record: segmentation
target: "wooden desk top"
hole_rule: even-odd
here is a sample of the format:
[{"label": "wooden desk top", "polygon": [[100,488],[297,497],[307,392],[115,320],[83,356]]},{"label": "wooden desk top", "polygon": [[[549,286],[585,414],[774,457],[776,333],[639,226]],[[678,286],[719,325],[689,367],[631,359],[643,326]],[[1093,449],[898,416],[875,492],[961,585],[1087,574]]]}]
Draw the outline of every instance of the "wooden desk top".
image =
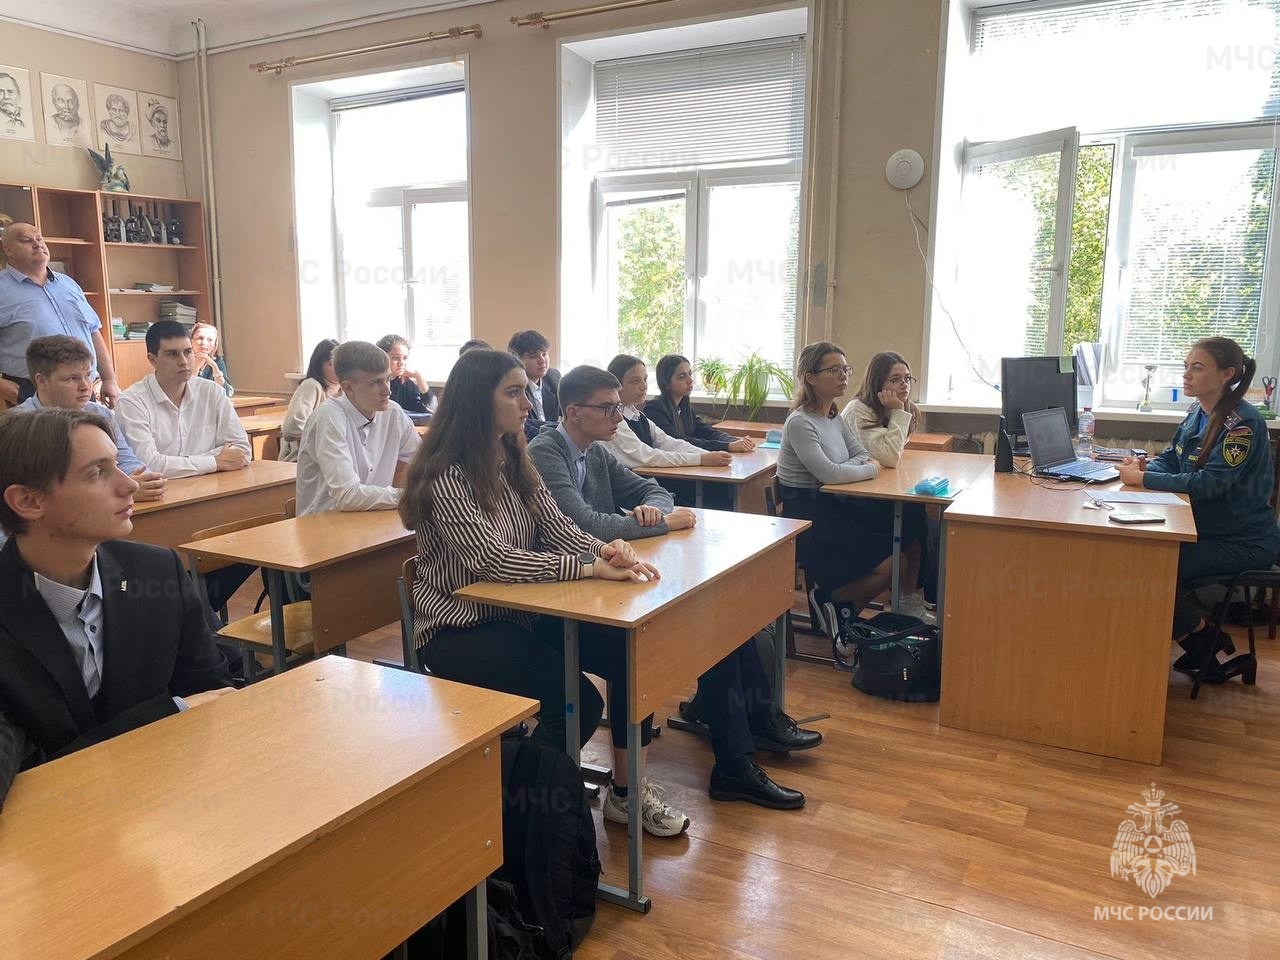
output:
[{"label": "wooden desk top", "polygon": [[252,462],[243,470],[219,472],[167,481],[164,500],[135,503],[135,516],[176,507],[196,501],[204,501],[233,496],[246,491],[296,483],[296,464],[276,461],[265,460]]},{"label": "wooden desk top", "polygon": [[537,710],[535,701],[343,658],[328,657],[19,775],[0,820],[0,956],[79,960],[115,956],[445,767]]},{"label": "wooden desk top", "polygon": [[404,527],[396,510],[346,512],[330,511],[275,522],[220,536],[183,544],[179,549],[199,553],[202,557],[217,558],[280,570],[301,573],[374,551],[386,546],[412,540],[415,534]]},{"label": "wooden desk top", "polygon": [[757,437],[764,437],[770,429],[782,430],[783,423],[775,423],[758,421],[736,420],[722,420],[714,425],[717,429],[736,436]]},{"label": "wooden desk top", "polygon": [[283,411],[276,413],[258,413],[240,417],[240,421],[247,434],[252,435],[256,433],[267,433],[277,431],[281,428],[283,420],[286,415]]},{"label": "wooden desk top", "polygon": [[953,449],[954,436],[950,434],[918,432],[910,435],[906,444],[907,449],[930,450],[949,452]]},{"label": "wooden desk top", "polygon": [[632,542],[640,558],[655,565],[663,576],[655,583],[635,584],[592,579],[552,583],[475,583],[456,592],[456,596],[514,609],[627,628],[634,627],[690,593],[733,572],[774,545],[796,537],[808,527],[810,522],[738,513],[698,510],[698,524],[692,529]]},{"label": "wooden desk top", "polygon": [[288,403],[288,398],[260,395],[245,395],[237,394],[230,398],[233,406],[237,410],[262,406]]},{"label": "wooden desk top", "polygon": [[749,482],[761,474],[776,468],[779,451],[775,449],[757,449],[746,453],[733,453],[731,463],[726,466],[650,467],[638,467],[633,469],[637,474],[648,477],[666,477],[736,484],[743,484]]},{"label": "wooden desk top", "polygon": [[[1077,533],[1084,532],[1135,539],[1166,540],[1193,542],[1197,539],[1194,517],[1187,496],[1179,495],[1181,505],[1115,504],[1115,511],[1087,508],[1086,488],[1089,492],[1126,489],[1118,482],[1098,485],[1062,484],[1032,478],[1018,473],[1006,474],[989,473],[960,494],[946,511],[945,518],[950,522],[973,522],[1012,526],[1054,529]],[[1123,525],[1109,521],[1107,516],[1116,511],[1160,513],[1167,518],[1164,524],[1142,525]]]},{"label": "wooden desk top", "polygon": [[[882,468],[878,476],[871,480],[852,483],[823,486],[822,491],[836,495],[877,499],[948,503],[993,470],[993,458],[982,455],[907,449],[903,454],[898,466],[893,469]],[[916,483],[930,476],[943,476],[950,480],[949,493],[940,497],[923,496],[910,491]]]}]

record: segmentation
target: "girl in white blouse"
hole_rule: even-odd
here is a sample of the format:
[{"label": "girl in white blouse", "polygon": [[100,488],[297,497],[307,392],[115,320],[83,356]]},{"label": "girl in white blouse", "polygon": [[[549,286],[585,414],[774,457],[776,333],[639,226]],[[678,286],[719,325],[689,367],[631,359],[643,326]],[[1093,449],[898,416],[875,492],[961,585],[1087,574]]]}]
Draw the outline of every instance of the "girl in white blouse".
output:
[{"label": "girl in white blouse", "polygon": [[909,365],[899,353],[885,351],[874,355],[868,364],[860,390],[844,408],[840,416],[882,467],[894,468],[898,465],[909,436],[920,426],[921,416],[919,409],[909,398],[914,381]]},{"label": "girl in white blouse", "polygon": [[338,395],[341,391],[333,365],[333,354],[340,343],[334,339],[326,339],[319,342],[313,350],[304,380],[299,384],[291,398],[281,428],[281,442],[279,460],[286,462],[297,462],[302,432],[308,418],[321,403]]}]

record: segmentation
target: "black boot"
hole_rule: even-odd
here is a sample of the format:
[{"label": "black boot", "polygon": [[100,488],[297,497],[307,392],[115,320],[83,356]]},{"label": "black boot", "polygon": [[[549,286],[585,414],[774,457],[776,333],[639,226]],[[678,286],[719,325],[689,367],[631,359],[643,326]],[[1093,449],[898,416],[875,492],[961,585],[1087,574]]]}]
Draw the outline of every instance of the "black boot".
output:
[{"label": "black boot", "polygon": [[1217,630],[1210,624],[1177,641],[1185,652],[1173,663],[1173,670],[1193,675],[1200,670],[1206,659],[1207,647],[1213,642],[1213,653],[1225,652],[1230,655],[1235,653],[1235,646],[1230,636],[1221,630]]},{"label": "black boot", "polygon": [[715,801],[734,801],[741,800],[772,809],[798,809],[804,806],[805,798],[802,793],[781,786],[772,781],[765,771],[753,762],[747,761],[747,767],[740,776],[731,777],[722,775],[717,769],[713,769],[710,782],[709,795]]}]

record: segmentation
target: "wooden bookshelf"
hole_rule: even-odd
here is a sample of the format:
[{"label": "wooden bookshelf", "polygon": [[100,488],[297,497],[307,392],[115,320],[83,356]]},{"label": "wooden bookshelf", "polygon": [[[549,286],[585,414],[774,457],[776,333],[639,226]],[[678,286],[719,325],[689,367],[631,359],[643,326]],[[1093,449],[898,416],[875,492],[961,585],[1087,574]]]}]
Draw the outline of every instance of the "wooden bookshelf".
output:
[{"label": "wooden bookshelf", "polygon": [[[143,339],[113,339],[111,318],[120,317],[126,324],[156,321],[163,299],[176,299],[195,307],[197,320],[212,323],[211,305],[205,295],[210,289],[210,276],[205,244],[203,204],[196,200],[140,194],[56,188],[37,185],[0,183],[0,212],[14,220],[32,222],[40,229],[52,256],[85,291],[86,298],[101,320],[104,339],[109,343],[122,389],[149,373]],[[114,211],[126,220],[135,211],[168,221],[175,219],[181,224],[181,244],[106,242],[103,223],[104,214]],[[173,291],[147,291],[130,289],[142,280],[175,286]]]}]

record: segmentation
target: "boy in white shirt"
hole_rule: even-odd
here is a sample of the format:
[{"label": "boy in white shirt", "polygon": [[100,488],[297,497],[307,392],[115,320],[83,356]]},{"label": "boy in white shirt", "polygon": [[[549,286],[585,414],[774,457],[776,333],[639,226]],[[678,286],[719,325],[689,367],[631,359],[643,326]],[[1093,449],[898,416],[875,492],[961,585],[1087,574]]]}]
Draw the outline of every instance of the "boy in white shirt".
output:
[{"label": "boy in white shirt", "polygon": [[119,399],[115,416],[135,452],[148,469],[170,479],[245,468],[251,460],[251,448],[241,421],[222,388],[212,381],[195,378],[194,348],[185,326],[173,320],[159,320],[151,325],[146,334],[147,356],[155,371],[127,389]]},{"label": "boy in white shirt", "polygon": [[391,402],[388,355],[371,342],[351,341],[340,345],[333,354],[334,370],[342,389],[341,395],[317,408],[305,425],[299,448],[297,479],[297,516],[304,516],[326,510],[355,511],[394,509],[398,504],[403,473],[421,442],[406,412]]}]

